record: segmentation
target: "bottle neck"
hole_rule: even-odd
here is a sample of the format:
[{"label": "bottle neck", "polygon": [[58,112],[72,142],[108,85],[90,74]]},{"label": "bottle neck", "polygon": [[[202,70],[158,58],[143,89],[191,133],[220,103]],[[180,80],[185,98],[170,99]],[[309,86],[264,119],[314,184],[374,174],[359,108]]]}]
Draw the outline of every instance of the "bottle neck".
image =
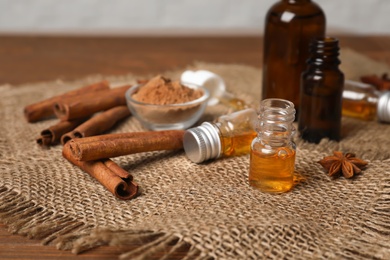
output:
[{"label": "bottle neck", "polygon": [[281,99],[266,99],[261,102],[260,107],[259,119],[258,136],[263,144],[274,147],[279,147],[284,146],[291,142],[292,138],[295,133],[295,128],[293,124],[295,117],[295,111],[294,104],[289,101]]},{"label": "bottle neck", "polygon": [[341,63],[339,59],[339,41],[335,38],[327,37],[325,38],[316,38],[311,41],[309,49],[310,54],[307,62],[310,67],[318,68],[318,67],[338,69],[338,65]]},{"label": "bottle neck", "polygon": [[257,114],[256,110],[252,108],[241,110],[230,114],[219,117],[215,125],[219,130],[221,135],[225,137],[231,137],[235,135],[246,133],[254,131],[257,120]]}]

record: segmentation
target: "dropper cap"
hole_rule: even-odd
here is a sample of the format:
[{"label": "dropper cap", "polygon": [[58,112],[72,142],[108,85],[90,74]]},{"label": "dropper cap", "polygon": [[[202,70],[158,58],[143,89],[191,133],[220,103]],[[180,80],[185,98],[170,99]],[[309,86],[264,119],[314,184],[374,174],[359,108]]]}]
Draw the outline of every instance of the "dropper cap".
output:
[{"label": "dropper cap", "polygon": [[214,125],[208,122],[203,122],[200,126],[193,128],[187,130],[184,135],[183,144],[186,155],[190,160],[196,163],[200,163],[206,161],[210,159],[217,158],[220,156],[221,147],[221,143],[218,130]]},{"label": "dropper cap", "polygon": [[379,121],[384,122],[390,123],[390,92],[386,92],[380,96],[378,101],[377,110],[377,117]]}]

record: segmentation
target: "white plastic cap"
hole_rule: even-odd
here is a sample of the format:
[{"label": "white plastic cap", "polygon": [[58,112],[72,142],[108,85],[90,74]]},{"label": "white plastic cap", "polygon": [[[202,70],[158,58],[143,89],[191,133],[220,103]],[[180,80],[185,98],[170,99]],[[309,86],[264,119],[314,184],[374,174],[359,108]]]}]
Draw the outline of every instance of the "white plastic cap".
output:
[{"label": "white plastic cap", "polygon": [[200,85],[204,87],[209,91],[210,95],[209,102],[208,100],[208,105],[211,106],[215,105],[219,102],[219,98],[224,94],[226,87],[224,82],[222,78],[218,75],[212,72],[206,70],[202,70],[194,71],[188,70],[183,72],[181,76],[181,84],[189,83],[197,85]]}]

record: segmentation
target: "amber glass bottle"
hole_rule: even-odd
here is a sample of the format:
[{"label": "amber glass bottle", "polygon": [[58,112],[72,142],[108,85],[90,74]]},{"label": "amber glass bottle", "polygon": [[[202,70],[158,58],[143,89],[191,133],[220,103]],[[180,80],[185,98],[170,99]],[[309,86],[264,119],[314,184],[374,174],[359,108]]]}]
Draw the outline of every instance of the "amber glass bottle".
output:
[{"label": "amber glass bottle", "polygon": [[301,107],[301,113],[299,114],[298,127],[301,137],[307,141],[317,143],[323,138],[327,138],[338,141],[340,140],[341,118],[342,112],[342,97],[344,81],[344,75],[339,69],[340,60],[339,59],[339,48],[337,39],[328,37],[329,38],[320,38],[313,40],[310,46],[310,57],[308,60],[308,66],[306,71],[302,73],[300,97]]},{"label": "amber glass bottle", "polygon": [[279,98],[288,100],[293,102],[298,114],[299,110],[299,90],[301,73],[306,69],[306,61],[309,55],[308,51],[310,40],[314,38],[325,36],[326,21],[324,13],[320,7],[310,0],[282,0],[270,8],[266,16],[264,38],[262,99],[273,98]]}]

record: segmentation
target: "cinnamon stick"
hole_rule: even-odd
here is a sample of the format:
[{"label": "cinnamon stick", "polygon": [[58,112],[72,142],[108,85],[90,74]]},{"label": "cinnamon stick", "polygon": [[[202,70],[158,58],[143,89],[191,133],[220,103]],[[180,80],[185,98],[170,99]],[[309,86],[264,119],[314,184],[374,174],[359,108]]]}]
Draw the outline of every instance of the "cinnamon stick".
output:
[{"label": "cinnamon stick", "polygon": [[93,142],[100,141],[117,139],[126,138],[130,138],[139,136],[145,134],[143,135],[147,135],[148,133],[148,131],[144,132],[127,132],[121,133],[107,134],[92,136],[80,139],[77,140],[77,143],[80,144],[88,143]]},{"label": "cinnamon stick", "polygon": [[369,84],[375,86],[378,90],[382,91],[386,91],[390,90],[390,80],[387,74],[385,73],[380,77],[376,75],[366,75],[361,77],[361,81],[364,83]]},{"label": "cinnamon stick", "polygon": [[130,112],[127,106],[118,106],[105,111],[101,113],[94,116],[80,125],[73,129],[71,129],[61,137],[61,143],[64,144],[68,141],[75,138],[82,138],[90,136],[99,135],[107,131],[113,127],[117,123],[121,120],[129,116],[130,116]]},{"label": "cinnamon stick", "polygon": [[63,148],[63,157],[73,164],[77,166],[84,171],[97,180],[108,190],[118,198],[120,199],[127,200],[134,198],[138,193],[138,184],[133,181],[133,176],[118,165],[110,159],[103,159],[101,160],[84,162],[76,160],[71,153],[69,145],[65,144]]},{"label": "cinnamon stick", "polygon": [[59,100],[54,104],[54,112],[57,117],[62,120],[70,120],[84,117],[93,115],[94,113],[102,111],[118,106],[126,105],[125,93],[130,87],[130,85],[126,85],[121,87],[115,88],[101,92],[96,94],[92,93],[87,94],[76,97],[70,97],[65,99]]},{"label": "cinnamon stick", "polygon": [[77,139],[77,143],[79,144],[83,144],[92,142],[109,140],[125,138],[130,138],[148,134],[147,130],[146,132],[127,132],[123,133],[107,134],[92,136],[87,137],[83,138]]},{"label": "cinnamon stick", "polygon": [[94,92],[102,90],[106,90],[109,89],[109,81],[102,81],[97,83],[85,86],[81,88],[61,94],[29,105],[24,108],[24,115],[28,122],[35,122],[51,116],[54,116],[53,105],[60,100],[67,97],[74,97],[78,95],[90,92]]},{"label": "cinnamon stick", "polygon": [[51,126],[46,129],[42,130],[40,134],[40,137],[36,140],[39,145],[44,146],[49,146],[58,143],[63,135],[68,132],[72,130],[82,123],[87,119],[83,118],[79,119],[70,121],[60,121],[54,125]]},{"label": "cinnamon stick", "polygon": [[128,133],[126,137],[124,134],[114,134],[97,136],[78,139],[73,139],[68,142],[69,146],[74,158],[81,161],[86,161],[95,160],[103,158],[109,158],[142,152],[168,150],[178,150],[183,148],[183,140],[184,130],[167,130],[165,131],[152,131]]}]

